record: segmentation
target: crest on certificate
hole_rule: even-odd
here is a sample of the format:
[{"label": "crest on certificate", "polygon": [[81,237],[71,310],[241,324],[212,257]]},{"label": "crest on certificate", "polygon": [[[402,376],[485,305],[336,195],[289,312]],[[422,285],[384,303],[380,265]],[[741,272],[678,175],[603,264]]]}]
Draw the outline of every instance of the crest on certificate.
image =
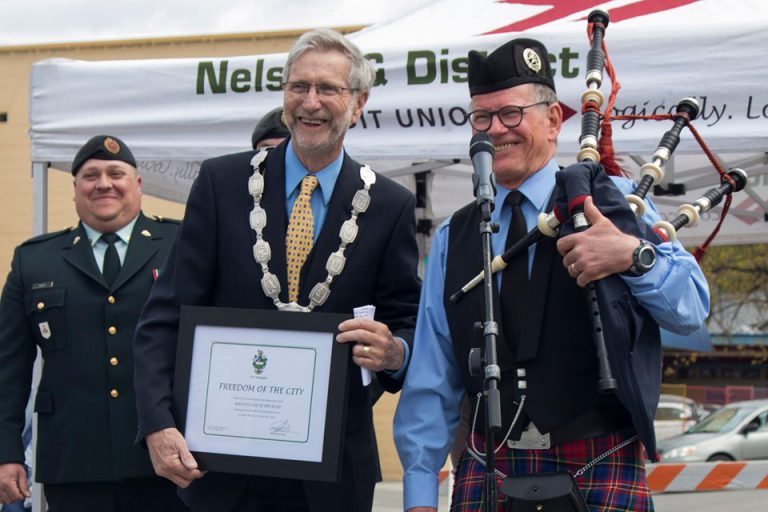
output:
[{"label": "crest on certificate", "polygon": [[257,350],[257,353],[253,356],[252,363],[253,370],[256,375],[261,375],[264,371],[267,365],[268,359],[262,350]]}]

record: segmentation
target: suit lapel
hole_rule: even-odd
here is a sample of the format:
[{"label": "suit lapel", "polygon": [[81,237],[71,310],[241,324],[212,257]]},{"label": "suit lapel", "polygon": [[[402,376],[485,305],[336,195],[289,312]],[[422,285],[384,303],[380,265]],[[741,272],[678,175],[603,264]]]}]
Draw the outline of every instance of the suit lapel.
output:
[{"label": "suit lapel", "polygon": [[69,243],[63,247],[64,253],[63,259],[90,278],[99,283],[106,288],[107,286],[102,274],[99,269],[94,256],[92,247],[85,231],[80,223],[77,230],[73,231]]},{"label": "suit lapel", "polygon": [[157,253],[158,249],[156,241],[163,238],[157,234],[152,232],[152,226],[144,215],[140,213],[132,231],[125,258],[121,270],[113,284],[112,289],[117,289],[130,279]]},{"label": "suit lapel", "polygon": [[[338,249],[340,242],[339,234],[342,225],[350,216],[352,200],[355,193],[363,184],[359,176],[359,168],[346,154],[329,203],[325,219],[317,240],[302,270],[299,295],[303,300],[307,300],[307,296],[316,283],[325,280],[327,272],[326,263],[330,254]],[[354,243],[349,246],[345,252],[346,257],[349,258],[350,252],[354,245]],[[361,237],[359,231],[357,238]]]},{"label": "suit lapel", "polygon": [[[286,302],[288,293],[286,262],[285,238],[287,226],[287,216],[285,204],[285,149],[288,142],[283,142],[275,149],[271,151],[266,163],[264,174],[265,184],[265,190],[260,204],[267,214],[267,222],[262,235],[270,245],[271,257],[269,264],[270,271],[276,275],[280,282],[281,290],[279,296],[281,301]],[[251,229],[251,244],[256,242],[256,232]],[[250,212],[244,212],[245,216]],[[246,188],[247,183],[243,183]]]}]

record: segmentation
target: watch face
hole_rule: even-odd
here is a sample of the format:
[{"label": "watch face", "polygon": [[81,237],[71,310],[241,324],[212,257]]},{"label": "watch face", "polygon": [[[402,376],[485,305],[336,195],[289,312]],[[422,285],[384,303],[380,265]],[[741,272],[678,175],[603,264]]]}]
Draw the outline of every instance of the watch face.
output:
[{"label": "watch face", "polygon": [[645,267],[651,267],[655,261],[655,253],[652,247],[646,246],[641,249],[639,253],[639,264]]}]

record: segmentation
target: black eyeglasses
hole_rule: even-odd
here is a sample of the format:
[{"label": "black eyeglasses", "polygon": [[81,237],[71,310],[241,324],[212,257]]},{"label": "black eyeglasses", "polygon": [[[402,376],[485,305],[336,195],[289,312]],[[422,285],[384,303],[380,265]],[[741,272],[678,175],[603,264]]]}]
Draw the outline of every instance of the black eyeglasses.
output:
[{"label": "black eyeglasses", "polygon": [[551,104],[546,101],[542,101],[529,105],[523,106],[511,105],[495,111],[481,110],[476,110],[469,113],[469,121],[472,127],[476,130],[482,132],[489,130],[492,124],[493,116],[496,115],[504,126],[508,128],[514,128],[521,124],[524,114],[525,109],[538,106]]},{"label": "black eyeglasses", "polygon": [[318,96],[329,98],[340,96],[347,92],[354,92],[358,90],[354,88],[347,88],[325,83],[314,83],[299,81],[289,81],[281,84],[284,90],[294,95],[301,96],[307,95],[312,87],[314,86]]}]

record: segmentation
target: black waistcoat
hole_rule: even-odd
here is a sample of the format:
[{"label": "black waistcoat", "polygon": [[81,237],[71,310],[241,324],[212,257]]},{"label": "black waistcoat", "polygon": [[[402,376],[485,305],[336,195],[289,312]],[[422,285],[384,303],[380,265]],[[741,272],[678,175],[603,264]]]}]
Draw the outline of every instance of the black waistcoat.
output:
[{"label": "black waistcoat", "polygon": [[[617,403],[615,396],[600,394],[597,385],[599,377],[596,352],[591,335],[590,314],[584,292],[568,274],[556,249],[555,239],[545,237],[536,244],[535,255],[527,296],[515,298],[524,302],[526,309],[518,348],[509,346],[502,332],[498,291],[494,285],[494,317],[499,325],[500,335],[497,344],[498,363],[501,369],[500,387],[502,415],[502,430],[506,431],[511,422],[522,394],[526,394],[525,411],[542,432],[548,432],[564,425],[588,410]],[[448,298],[482,270],[482,247],[479,229],[480,214],[473,203],[454,213],[450,225],[445,282],[444,303],[455,354],[467,394],[472,398],[483,389],[482,378],[470,376],[467,363],[469,350],[482,344],[481,335],[474,333],[473,324],[484,320],[484,299],[481,285],[472,290],[456,305]],[[518,389],[516,373],[517,368],[525,368],[527,389]],[[484,414],[483,410],[478,415],[476,431],[483,432]]]}]

